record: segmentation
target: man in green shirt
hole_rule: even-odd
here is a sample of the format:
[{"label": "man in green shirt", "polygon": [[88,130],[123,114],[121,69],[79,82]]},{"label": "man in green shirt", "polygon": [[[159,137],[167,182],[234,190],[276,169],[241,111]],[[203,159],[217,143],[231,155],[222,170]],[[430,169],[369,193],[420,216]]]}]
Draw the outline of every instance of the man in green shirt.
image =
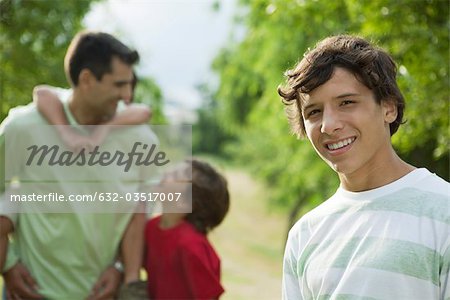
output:
[{"label": "man in green shirt", "polygon": [[[27,207],[28,213],[8,210],[7,194],[3,194],[0,203],[0,215],[7,217],[14,225],[13,243],[9,246],[3,273],[7,292],[12,298],[85,299],[104,299],[113,297],[121,281],[122,268],[118,262],[119,248],[128,249],[122,253],[124,261],[140,263],[140,259],[134,258],[140,250],[132,244],[140,245],[138,240],[124,237],[128,230],[135,206],[131,203],[125,203],[120,210],[114,210],[112,205],[94,204],[80,212],[81,204],[73,202],[56,203],[48,201]],[[140,191],[147,191],[150,167],[133,167],[123,172],[123,166],[89,167],[81,160],[77,160],[78,166],[64,166],[27,164],[27,145],[38,145],[43,138],[50,140],[44,132],[51,127],[39,113],[33,103],[23,107],[12,109],[0,127],[0,145],[7,155],[1,157],[6,168],[6,184],[12,183],[17,177],[23,190],[30,190],[37,195],[92,196],[103,191],[102,200],[110,192],[118,198]],[[66,115],[72,127],[82,132],[86,130],[83,125],[99,125],[111,119],[115,114],[120,100],[128,101],[132,95],[133,66],[139,59],[138,53],[129,48],[109,34],[92,32],[81,32],[73,39],[65,57],[65,71],[73,90],[65,104]],[[105,147],[112,154],[127,147],[131,148],[137,142],[151,144],[156,142],[156,138],[150,129],[144,126],[133,126],[112,134],[105,142]]]}]

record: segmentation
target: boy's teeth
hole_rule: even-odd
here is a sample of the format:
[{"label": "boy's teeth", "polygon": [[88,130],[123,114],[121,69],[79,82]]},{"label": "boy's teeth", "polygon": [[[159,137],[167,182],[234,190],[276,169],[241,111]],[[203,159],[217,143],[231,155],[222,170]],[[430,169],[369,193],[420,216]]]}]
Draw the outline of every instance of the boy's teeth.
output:
[{"label": "boy's teeth", "polygon": [[329,144],[326,146],[331,150],[335,150],[343,147],[346,146],[354,141],[354,139],[350,138],[347,139],[342,141],[341,141],[337,143]]}]

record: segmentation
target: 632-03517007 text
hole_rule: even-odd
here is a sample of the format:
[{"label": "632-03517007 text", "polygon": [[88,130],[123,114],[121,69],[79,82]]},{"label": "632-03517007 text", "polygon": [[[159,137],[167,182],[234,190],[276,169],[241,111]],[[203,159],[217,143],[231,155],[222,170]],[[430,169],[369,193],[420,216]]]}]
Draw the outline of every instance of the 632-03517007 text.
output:
[{"label": "632-03517007 text", "polygon": [[118,202],[124,200],[128,202],[153,202],[162,201],[175,202],[179,201],[182,194],[181,192],[165,193],[152,192],[148,193],[141,192],[125,193],[124,194],[113,192],[96,192],[92,194],[74,194],[66,195],[58,193],[38,194],[34,193],[30,194],[11,194],[9,197],[11,202],[93,202],[97,201],[104,202]]}]

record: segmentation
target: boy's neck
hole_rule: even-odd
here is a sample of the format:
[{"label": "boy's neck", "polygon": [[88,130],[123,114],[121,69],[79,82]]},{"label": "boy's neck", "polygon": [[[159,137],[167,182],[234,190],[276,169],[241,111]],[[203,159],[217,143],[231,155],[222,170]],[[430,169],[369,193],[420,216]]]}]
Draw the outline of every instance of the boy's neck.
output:
[{"label": "boy's neck", "polygon": [[414,170],[415,167],[401,160],[393,150],[389,159],[380,164],[376,164],[365,170],[365,174],[339,174],[339,178],[341,183],[341,187],[349,191],[356,192],[360,192],[382,187],[399,179]]},{"label": "boy's neck", "polygon": [[184,219],[186,215],[186,213],[163,213],[160,220],[159,227],[162,229],[169,229],[175,227],[181,223]]}]

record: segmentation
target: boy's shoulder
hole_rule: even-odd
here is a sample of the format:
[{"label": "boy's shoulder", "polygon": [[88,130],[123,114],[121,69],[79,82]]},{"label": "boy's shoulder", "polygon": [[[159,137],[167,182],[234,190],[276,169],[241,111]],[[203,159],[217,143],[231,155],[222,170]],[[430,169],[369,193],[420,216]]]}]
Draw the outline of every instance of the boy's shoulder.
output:
[{"label": "boy's shoulder", "polygon": [[301,232],[305,233],[311,231],[311,227],[315,224],[321,220],[326,216],[337,213],[346,209],[345,203],[339,200],[339,197],[335,194],[308,212],[303,215],[293,226],[288,234],[298,234]]},{"label": "boy's shoulder", "polygon": [[450,183],[424,168],[420,168],[413,171],[397,181],[385,186],[372,190],[361,192],[348,192],[340,188],[328,199],[313,209],[302,216],[291,229],[292,234],[306,233],[310,232],[313,227],[321,222],[326,218],[333,215],[340,215],[344,213],[350,214],[362,210],[377,212],[378,211],[396,211],[416,215],[425,216],[447,222],[449,222],[448,211],[450,199]]},{"label": "boy's shoulder", "polygon": [[180,235],[179,244],[183,247],[188,247],[192,249],[193,250],[198,250],[198,249],[206,246],[210,246],[209,240],[208,239],[206,235],[198,231],[192,224],[187,221],[184,221],[182,231],[183,229],[183,233]]},{"label": "boy's shoulder", "polygon": [[207,238],[207,236],[201,233],[194,229],[193,231],[189,230],[191,234],[184,235],[180,238],[179,243],[179,250],[183,256],[187,258],[204,260],[204,259],[213,257],[218,260],[218,255],[214,248]]},{"label": "boy's shoulder", "polygon": [[435,194],[440,194],[448,198],[450,197],[450,183],[445,180],[437,175],[424,168],[416,170],[422,174],[421,179],[411,188],[420,189],[423,193],[428,193],[432,195]]},{"label": "boy's shoulder", "polygon": [[145,226],[145,232],[147,233],[148,231],[158,227],[161,217],[161,215],[160,215],[153,217],[147,220]]}]

